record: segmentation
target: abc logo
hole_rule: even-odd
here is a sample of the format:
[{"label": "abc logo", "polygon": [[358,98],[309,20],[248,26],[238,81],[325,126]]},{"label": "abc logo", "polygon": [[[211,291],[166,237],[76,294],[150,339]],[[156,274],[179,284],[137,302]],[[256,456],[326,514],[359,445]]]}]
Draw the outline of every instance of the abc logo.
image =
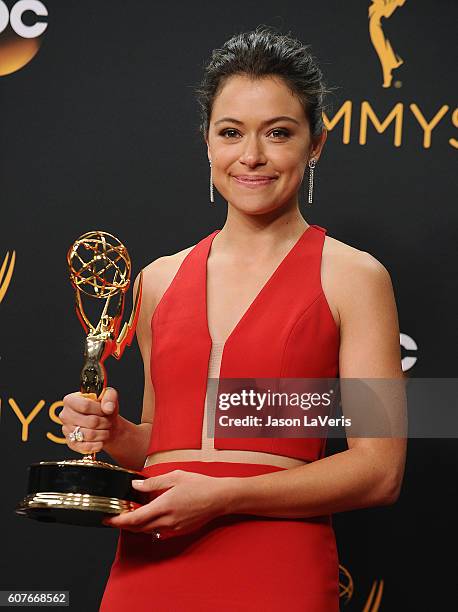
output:
[{"label": "abc logo", "polygon": [[41,45],[42,36],[48,25],[46,20],[48,13],[46,6],[38,0],[20,0],[8,8],[4,1],[0,0],[0,76],[4,76],[17,71],[30,62],[37,53]]}]

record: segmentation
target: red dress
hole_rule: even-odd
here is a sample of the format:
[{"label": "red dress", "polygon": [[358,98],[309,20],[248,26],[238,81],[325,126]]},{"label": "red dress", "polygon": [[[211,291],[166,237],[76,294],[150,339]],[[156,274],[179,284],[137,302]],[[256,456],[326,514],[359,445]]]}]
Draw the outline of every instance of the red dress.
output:
[{"label": "red dress", "polygon": [[[299,520],[241,514],[216,518],[192,533],[157,541],[151,535],[121,530],[116,554],[100,607],[101,612],[119,612],[129,609],[135,612],[254,612],[339,612],[339,563],[331,514]],[[220,371],[220,378],[337,378],[340,336],[321,286],[321,259],[326,229],[311,224],[291,249],[266,283],[225,342]],[[164,450],[200,448],[211,343],[206,312],[206,263],[216,230],[199,242],[187,255],[155,310],[151,323],[152,333],[151,375],[155,393],[155,412],[151,439],[147,454]],[[324,457],[326,440],[322,438],[259,438],[214,438],[214,448],[260,451],[312,461]],[[215,476],[250,477],[284,469],[273,465],[225,462],[182,461],[154,464],[142,470],[147,477],[179,469]]]}]

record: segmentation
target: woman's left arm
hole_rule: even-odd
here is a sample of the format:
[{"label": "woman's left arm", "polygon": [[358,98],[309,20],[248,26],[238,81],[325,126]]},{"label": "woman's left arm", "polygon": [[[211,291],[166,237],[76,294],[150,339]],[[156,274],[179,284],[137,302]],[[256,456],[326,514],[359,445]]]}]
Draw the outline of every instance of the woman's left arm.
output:
[{"label": "woman's left arm", "polygon": [[[407,441],[404,437],[380,438],[346,437],[349,449],[299,467],[252,477],[226,479],[226,513],[246,513],[277,517],[308,517],[366,507],[393,504],[399,496],[404,472]],[[379,379],[395,379],[393,386],[400,385],[404,378],[401,365],[399,324],[395,298],[390,275],[384,266],[368,253],[358,251],[346,260],[342,258],[336,279],[339,284],[336,297],[340,318],[341,339],[339,361],[339,374],[341,378]],[[397,423],[406,421],[406,408],[402,401],[394,407]],[[341,408],[345,416],[345,405]]]}]

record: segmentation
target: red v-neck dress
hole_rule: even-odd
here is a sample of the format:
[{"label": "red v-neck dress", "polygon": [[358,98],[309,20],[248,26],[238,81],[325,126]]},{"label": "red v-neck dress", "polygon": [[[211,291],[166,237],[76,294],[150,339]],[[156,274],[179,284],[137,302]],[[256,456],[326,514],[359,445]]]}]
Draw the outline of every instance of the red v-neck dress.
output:
[{"label": "red v-neck dress", "polygon": [[[339,562],[331,514],[301,520],[240,514],[215,518],[193,533],[157,541],[151,535],[121,530],[116,553],[100,607],[102,612],[131,610],[135,612],[255,612],[339,612]],[[339,333],[321,286],[321,261],[326,229],[312,224],[305,231],[278,266],[237,324],[224,344],[219,378],[333,378],[338,376]],[[207,261],[216,230],[191,248],[156,308],[152,320],[151,378],[155,391],[155,409],[152,433],[147,455],[166,450],[201,448],[212,341],[208,328],[206,301]],[[214,449],[258,451],[310,461],[320,460],[325,454],[325,438],[225,438],[214,438]],[[286,469],[275,465],[211,461],[170,461],[143,468],[143,474],[152,476],[178,469],[219,477],[227,476],[245,478]]]}]

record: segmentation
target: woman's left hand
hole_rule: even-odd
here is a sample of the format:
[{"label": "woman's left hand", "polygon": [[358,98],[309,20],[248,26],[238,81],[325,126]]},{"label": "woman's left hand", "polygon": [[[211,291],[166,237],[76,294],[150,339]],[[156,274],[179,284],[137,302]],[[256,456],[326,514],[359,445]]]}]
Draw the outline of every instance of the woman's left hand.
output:
[{"label": "woman's left hand", "polygon": [[170,472],[138,481],[133,481],[132,486],[139,491],[159,493],[152,501],[132,511],[104,519],[103,524],[135,532],[143,532],[151,534],[155,529],[160,530],[161,540],[171,536],[183,535],[197,529],[212,519],[216,517],[227,513],[227,483],[230,479],[222,477],[213,477],[197,473],[184,471],[179,469]]}]

